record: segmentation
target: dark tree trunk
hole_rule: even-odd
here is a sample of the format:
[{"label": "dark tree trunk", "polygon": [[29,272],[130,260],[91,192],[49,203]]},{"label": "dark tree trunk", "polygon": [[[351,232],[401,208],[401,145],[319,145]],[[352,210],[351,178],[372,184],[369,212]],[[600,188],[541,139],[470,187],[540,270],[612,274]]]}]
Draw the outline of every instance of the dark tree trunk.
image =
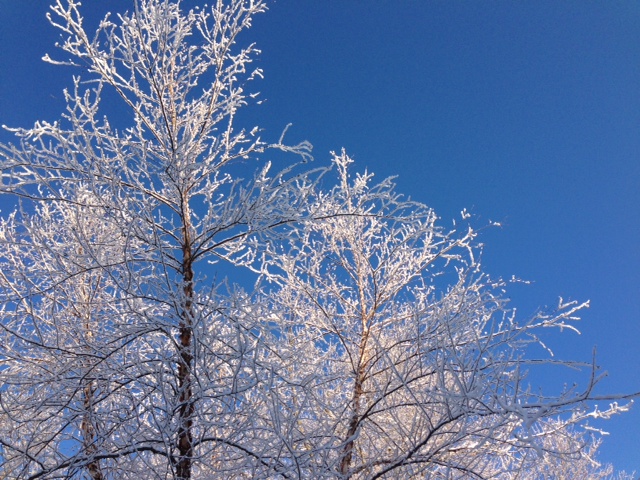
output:
[{"label": "dark tree trunk", "polygon": [[192,398],[193,392],[192,382],[193,342],[193,328],[194,310],[193,306],[194,294],[193,278],[194,279],[192,246],[189,231],[188,217],[186,217],[183,231],[184,241],[182,249],[183,257],[182,268],[184,304],[180,313],[179,336],[178,378],[179,394],[178,426],[177,439],[178,457],[176,467],[176,475],[179,480],[191,480],[193,452],[193,417],[195,409]]}]

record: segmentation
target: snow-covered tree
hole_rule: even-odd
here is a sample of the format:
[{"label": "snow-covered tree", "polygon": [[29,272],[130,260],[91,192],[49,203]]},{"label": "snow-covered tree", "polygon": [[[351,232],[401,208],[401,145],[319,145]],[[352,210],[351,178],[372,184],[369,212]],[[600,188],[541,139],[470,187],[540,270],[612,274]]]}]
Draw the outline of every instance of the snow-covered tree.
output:
[{"label": "snow-covered tree", "polygon": [[[4,420],[1,425],[0,442],[3,447],[1,472],[10,477],[27,478],[49,469],[57,470],[62,465],[69,472],[85,469],[92,479],[104,478],[97,455],[119,447],[109,444],[117,439],[126,444],[126,431],[136,409],[127,392],[128,370],[141,350],[130,322],[129,305],[118,293],[115,279],[123,274],[123,245],[113,230],[107,227],[104,216],[99,210],[74,203],[55,201],[37,205],[31,216],[21,209],[0,224],[1,260],[0,289],[2,297],[2,372],[1,413]],[[76,198],[84,202],[91,196],[79,191]]]},{"label": "snow-covered tree", "polygon": [[595,430],[587,426],[583,428],[567,422],[552,418],[538,422],[532,430],[531,441],[531,448],[512,450],[510,455],[495,458],[494,470],[501,473],[495,476],[505,480],[551,480],[555,479],[622,480],[635,480],[634,475],[623,472],[614,472],[613,465],[602,465],[597,459],[597,452],[602,440],[602,431]]},{"label": "snow-covered tree", "polygon": [[[129,13],[103,18],[95,34],[87,33],[77,0],[55,0],[50,22],[61,30],[63,58],[45,60],[82,70],[65,95],[67,107],[60,121],[13,130],[17,143],[0,145],[0,192],[16,200],[16,211],[2,218],[0,233],[0,478],[20,479],[363,478],[496,478],[523,470],[534,455],[571,461],[577,454],[554,436],[590,414],[586,407],[598,378],[596,370],[588,386],[547,396],[526,387],[523,372],[547,361],[527,357],[538,328],[569,327],[585,304],[561,303],[557,311],[522,321],[508,307],[502,295],[503,282],[492,280],[481,271],[475,230],[444,231],[431,208],[400,197],[390,179],[374,185],[371,174],[349,176],[350,159],[343,153],[333,159],[338,181],[332,188],[325,170],[305,171],[293,162],[273,173],[268,158],[288,152],[299,160],[309,160],[310,145],[263,141],[259,127],[236,127],[236,112],[257,96],[247,92],[248,83],[262,72],[251,67],[257,48],[237,43],[237,38],[266,7],[264,0],[218,0],[210,7],[185,11],[178,0],[137,0]],[[258,293],[247,293],[214,270],[220,262],[260,274]],[[117,100],[124,114],[109,118],[104,113],[113,111]],[[249,162],[264,158],[254,171]],[[626,409],[613,405],[608,414]]]},{"label": "snow-covered tree", "polygon": [[[224,259],[239,263],[251,261],[256,252],[247,247],[248,238],[297,218],[306,180],[285,169],[271,176],[269,162],[263,163],[249,181],[240,179],[237,167],[269,149],[291,152],[306,160],[310,145],[285,146],[282,139],[270,145],[261,139],[259,128],[236,128],[235,112],[255,96],[244,92],[249,81],[262,73],[251,66],[256,47],[236,45],[237,37],[265,7],[263,0],[216,1],[212,7],[183,11],[179,2],[164,0],[135,1],[132,12],[103,19],[94,35],[86,32],[78,1],[57,0],[52,7],[51,23],[60,29],[64,38],[60,45],[67,58],[47,61],[78,66],[84,73],[65,94],[67,109],[59,122],[37,122],[33,128],[13,130],[20,143],[0,146],[2,191],[22,198],[24,211],[36,210],[36,220],[20,214],[8,220],[4,230],[17,236],[7,244],[3,318],[9,351],[3,354],[3,381],[21,374],[24,380],[14,399],[36,395],[39,360],[30,361],[32,338],[49,324],[42,340],[47,355],[56,355],[48,341],[60,342],[60,349],[73,346],[73,366],[78,372],[60,377],[59,389],[85,391],[87,406],[76,406],[81,425],[50,426],[45,432],[33,422],[39,415],[55,417],[55,407],[67,417],[67,403],[78,399],[43,391],[40,412],[36,399],[17,414],[5,401],[11,394],[3,391],[2,422],[18,436],[17,443],[4,439],[5,472],[21,478],[89,475],[101,479],[101,463],[113,465],[108,476],[115,478],[138,478],[142,475],[187,479],[209,465],[227,463],[246,453],[231,438],[241,429],[238,394],[251,382],[250,373],[243,371],[247,329],[227,318],[218,293],[222,283],[207,279],[199,265]],[[116,398],[110,389],[103,391],[93,373],[92,360],[102,367],[113,360],[124,376],[116,395],[129,396],[122,404],[109,407],[115,416],[124,415],[123,425],[92,425],[95,395],[104,395],[99,410]],[[56,258],[47,238],[41,240],[31,222],[60,222],[48,235],[67,251],[68,265],[58,274],[75,282],[70,286],[48,272],[46,255]],[[95,215],[107,224],[105,231],[75,233],[65,218],[77,210],[83,219]],[[111,121],[105,116],[102,97],[106,89],[119,98],[124,115]],[[136,342],[116,336],[112,343],[91,326],[96,323],[108,331],[113,323],[126,325]],[[114,242],[117,255],[99,244],[103,236]],[[114,308],[122,299],[126,310],[105,314],[100,308]],[[82,437],[84,456],[78,456],[72,440]],[[58,309],[65,309],[69,324],[58,323]],[[106,350],[88,354],[96,342],[104,342]],[[136,351],[130,360],[116,344]],[[235,446],[235,453],[218,457],[218,452]],[[68,383],[68,375],[77,375],[76,384]],[[51,307],[41,303],[49,293]],[[52,396],[59,404],[49,408]],[[72,340],[85,331],[84,339]]]},{"label": "snow-covered tree", "polygon": [[[305,478],[486,478],[509,474],[515,461],[520,469],[539,449],[537,443],[557,434],[551,429],[535,430],[539,422],[565,414],[557,433],[584,418],[582,408],[598,378],[596,372],[583,391],[572,389],[552,396],[528,389],[525,380],[526,370],[548,362],[543,358],[532,358],[526,347],[538,343],[536,332],[543,328],[572,328],[577,312],[588,304],[561,303],[556,311],[519,321],[502,296],[503,282],[490,280],[481,270],[476,234],[470,227],[459,233],[438,227],[434,210],[398,195],[390,179],[374,185],[371,174],[349,175],[350,160],[344,153],[334,158],[340,180],[333,189],[315,194],[316,202],[305,226],[290,233],[288,246],[277,245],[271,252],[269,276],[281,287],[271,293],[270,317],[273,340],[272,370],[278,373],[265,390],[276,406],[273,425],[288,447],[281,454],[298,467]],[[555,449],[552,456],[571,463],[582,450]],[[613,405],[609,414],[626,408]]]}]

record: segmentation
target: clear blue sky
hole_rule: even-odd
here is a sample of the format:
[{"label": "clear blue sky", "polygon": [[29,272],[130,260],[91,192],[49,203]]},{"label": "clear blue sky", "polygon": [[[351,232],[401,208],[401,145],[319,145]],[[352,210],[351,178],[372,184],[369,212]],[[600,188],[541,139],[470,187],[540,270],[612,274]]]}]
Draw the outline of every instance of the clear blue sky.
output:
[{"label": "clear blue sky", "polygon": [[[599,362],[611,375],[601,384],[601,393],[640,391],[640,4],[636,1],[548,1],[504,2],[391,0],[278,0],[245,36],[264,50],[259,62],[267,77],[256,86],[268,101],[250,114],[276,138],[284,125],[294,123],[289,140],[308,139],[314,144],[317,162],[325,164],[331,151],[345,147],[362,169],[367,167],[381,177],[397,174],[400,191],[435,208],[446,225],[465,207],[477,216],[476,226],[495,219],[505,226],[483,233],[485,269],[496,276],[518,276],[536,283],[511,289],[511,297],[524,316],[537,308],[556,305],[558,295],[578,300],[591,299],[592,308],[584,313],[581,336],[566,333],[549,340],[558,357],[589,360],[596,344]],[[70,70],[41,63],[42,54],[53,51],[57,32],[45,22],[46,0],[0,0],[0,123],[26,127],[39,118],[54,120],[62,110],[61,89],[69,84]],[[601,459],[621,469],[640,471],[640,401],[631,413],[601,425],[611,433],[601,450]],[[130,8],[129,1],[87,2],[91,20],[110,9]]]}]

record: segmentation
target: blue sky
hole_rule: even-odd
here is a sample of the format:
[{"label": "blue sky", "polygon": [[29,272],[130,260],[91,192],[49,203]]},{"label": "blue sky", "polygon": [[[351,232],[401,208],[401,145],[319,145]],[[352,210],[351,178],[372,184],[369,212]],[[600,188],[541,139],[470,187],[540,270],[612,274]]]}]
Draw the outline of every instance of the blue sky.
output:
[{"label": "blue sky", "polygon": [[[258,62],[266,77],[256,86],[268,102],[251,111],[251,121],[264,126],[274,139],[288,122],[294,123],[289,140],[309,139],[314,145],[317,163],[326,164],[330,151],[345,147],[360,169],[368,168],[381,178],[395,174],[400,191],[435,208],[447,226],[465,208],[475,214],[478,227],[494,219],[504,226],[483,232],[485,270],[498,277],[516,275],[535,283],[512,288],[510,296],[523,315],[557,303],[558,296],[592,302],[581,323],[582,336],[567,333],[548,339],[558,358],[589,360],[596,344],[599,364],[611,374],[601,385],[600,393],[640,391],[640,4],[635,1],[555,1],[499,2],[391,0],[278,0],[243,38],[257,43],[263,52]],[[70,84],[70,70],[41,63],[43,53],[53,53],[57,32],[45,22],[45,1],[0,0],[0,123],[28,127],[37,119],[55,120],[63,107],[61,90]],[[601,459],[621,469],[640,471],[637,447],[640,442],[640,403],[628,414],[599,425],[612,432],[601,449]],[[106,2],[87,2],[89,20],[104,13]],[[111,0],[109,9],[129,8],[130,1]],[[580,377],[568,372],[567,382]],[[10,137],[0,132],[2,142]]]}]

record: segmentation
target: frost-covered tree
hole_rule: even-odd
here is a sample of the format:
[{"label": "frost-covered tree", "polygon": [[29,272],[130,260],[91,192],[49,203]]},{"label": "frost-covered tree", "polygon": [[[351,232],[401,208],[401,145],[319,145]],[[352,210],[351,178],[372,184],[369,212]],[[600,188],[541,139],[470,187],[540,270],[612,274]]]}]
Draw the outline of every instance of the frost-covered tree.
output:
[{"label": "frost-covered tree", "polygon": [[[270,163],[263,163],[249,181],[237,177],[237,164],[246,163],[269,148],[309,157],[309,144],[287,147],[280,141],[270,145],[261,139],[258,128],[236,128],[235,112],[255,96],[244,92],[249,81],[262,73],[251,66],[256,47],[236,45],[237,37],[265,7],[263,0],[216,1],[212,7],[183,11],[179,1],[143,0],[132,3],[132,12],[103,19],[94,35],[86,32],[78,1],[57,0],[52,7],[51,23],[62,31],[61,47],[67,57],[49,62],[74,65],[85,71],[65,94],[67,109],[56,123],[38,122],[31,128],[13,130],[20,142],[0,146],[1,191],[22,198],[24,212],[37,210],[33,221],[20,212],[6,221],[5,231],[17,236],[6,244],[2,306],[6,340],[1,373],[5,382],[21,376],[22,393],[2,392],[3,424],[15,434],[3,441],[3,467],[8,477],[103,477],[103,464],[112,478],[154,477],[188,479],[222,463],[229,471],[248,454],[233,439],[242,429],[239,395],[253,382],[243,360],[250,350],[243,338],[252,329],[236,325],[227,314],[219,293],[222,283],[207,279],[199,265],[226,259],[238,263],[251,261],[255,253],[246,243],[250,237],[298,217],[298,203],[305,197],[304,180],[285,170],[270,176]],[[74,360],[60,379],[60,392],[42,389],[42,401],[36,399],[40,360],[29,361],[33,337],[44,335],[36,350],[56,357],[51,341],[71,349]],[[118,364],[121,387],[102,390],[91,361],[102,367],[112,361]],[[83,219],[95,215],[106,223],[104,231],[77,233],[65,218],[77,210]],[[105,115],[102,97],[106,89],[119,100],[124,114],[111,122]],[[96,323],[108,330],[112,324],[127,325],[130,337],[97,340],[102,331],[91,326]],[[58,222],[57,230],[47,233],[59,249],[70,248],[64,255],[38,234],[32,222]],[[52,424],[43,430],[37,416],[81,419],[59,427]],[[50,275],[45,255],[68,258],[68,263]],[[108,409],[114,417],[104,426],[93,425],[94,410]],[[115,308],[123,300],[125,311],[106,315],[100,308]],[[119,340],[136,354],[130,360],[116,344]],[[102,236],[113,242],[116,255],[99,243]],[[58,322],[58,309],[66,309],[68,324]],[[74,405],[78,415],[68,413],[79,397],[88,405]],[[121,394],[130,400],[107,408]],[[104,349],[91,354],[95,342],[104,342]],[[15,408],[26,397],[31,404]],[[72,339],[86,331],[84,339]]]},{"label": "frost-covered tree", "polygon": [[541,480],[563,479],[614,480],[635,480],[634,475],[623,472],[614,473],[613,465],[604,465],[597,461],[597,451],[602,441],[601,437],[594,434],[598,431],[591,431],[576,427],[556,419],[550,419],[538,423],[535,427],[533,433],[533,448],[517,452],[505,459],[505,470],[510,474],[502,476],[506,479]]},{"label": "frost-covered tree", "polygon": [[[93,480],[103,478],[101,463],[95,456],[119,448],[113,442],[128,443],[126,430],[135,419],[135,400],[127,394],[128,370],[136,362],[132,359],[142,352],[130,323],[130,306],[118,293],[115,279],[127,272],[123,270],[123,247],[116,232],[109,228],[100,210],[74,203],[71,195],[65,203],[56,201],[37,205],[32,215],[20,210],[1,222],[0,290],[2,297],[2,330],[0,336],[2,347],[2,368],[0,375],[3,386],[0,396],[2,461],[0,472],[8,478],[34,476],[44,470],[64,468],[69,472],[85,470]],[[84,203],[91,195],[79,191],[75,198]]]},{"label": "frost-covered tree", "polygon": [[[319,191],[305,226],[290,233],[288,246],[277,245],[271,252],[269,277],[280,286],[271,293],[270,319],[273,338],[272,370],[277,373],[264,391],[277,407],[273,424],[288,447],[281,454],[307,478],[493,478],[523,467],[539,449],[538,442],[556,434],[552,429],[537,429],[538,422],[566,414],[557,432],[584,418],[581,412],[597,380],[596,372],[583,391],[572,389],[550,396],[526,387],[525,371],[554,361],[531,357],[526,347],[538,343],[536,332],[543,328],[572,328],[577,312],[588,304],[560,303],[556,311],[519,321],[502,296],[503,282],[493,281],[482,273],[475,230],[448,231],[437,225],[435,212],[424,205],[406,200],[396,192],[390,179],[375,185],[370,174],[349,176],[350,159],[343,153],[334,159],[339,176],[338,184],[327,192]],[[561,462],[573,462],[582,450],[553,450],[553,455]],[[626,409],[615,404],[607,414]]]},{"label": "frost-covered tree", "polygon": [[[251,160],[287,152],[307,161],[310,145],[263,141],[259,127],[236,127],[236,112],[257,96],[246,89],[261,70],[251,68],[257,49],[236,39],[266,7],[263,0],[218,0],[210,7],[185,11],[178,0],[137,0],[129,13],[103,18],[94,34],[87,33],[77,0],[55,0],[50,22],[61,30],[63,58],[45,60],[82,70],[65,95],[67,108],[57,123],[37,122],[32,128],[12,129],[17,143],[0,145],[0,192],[17,201],[15,210],[0,223],[0,478],[21,479],[363,478],[496,478],[524,471],[535,454],[552,462],[576,460],[575,441],[566,448],[557,435],[585,417],[598,372],[585,387],[546,396],[525,386],[524,371],[547,361],[528,357],[527,346],[537,343],[536,328],[568,327],[584,304],[561,303],[557,311],[520,321],[508,307],[501,293],[503,285],[482,273],[475,230],[445,231],[430,208],[400,197],[390,179],[374,185],[371,174],[349,176],[350,159],[343,153],[333,160],[339,179],[333,188],[323,170],[302,172],[294,163],[273,173],[267,160],[252,169]],[[215,263],[257,271],[262,282],[255,295],[216,275]],[[106,117],[120,102],[122,115]],[[560,428],[548,428],[560,415]],[[627,407],[613,406],[608,414]]]}]

